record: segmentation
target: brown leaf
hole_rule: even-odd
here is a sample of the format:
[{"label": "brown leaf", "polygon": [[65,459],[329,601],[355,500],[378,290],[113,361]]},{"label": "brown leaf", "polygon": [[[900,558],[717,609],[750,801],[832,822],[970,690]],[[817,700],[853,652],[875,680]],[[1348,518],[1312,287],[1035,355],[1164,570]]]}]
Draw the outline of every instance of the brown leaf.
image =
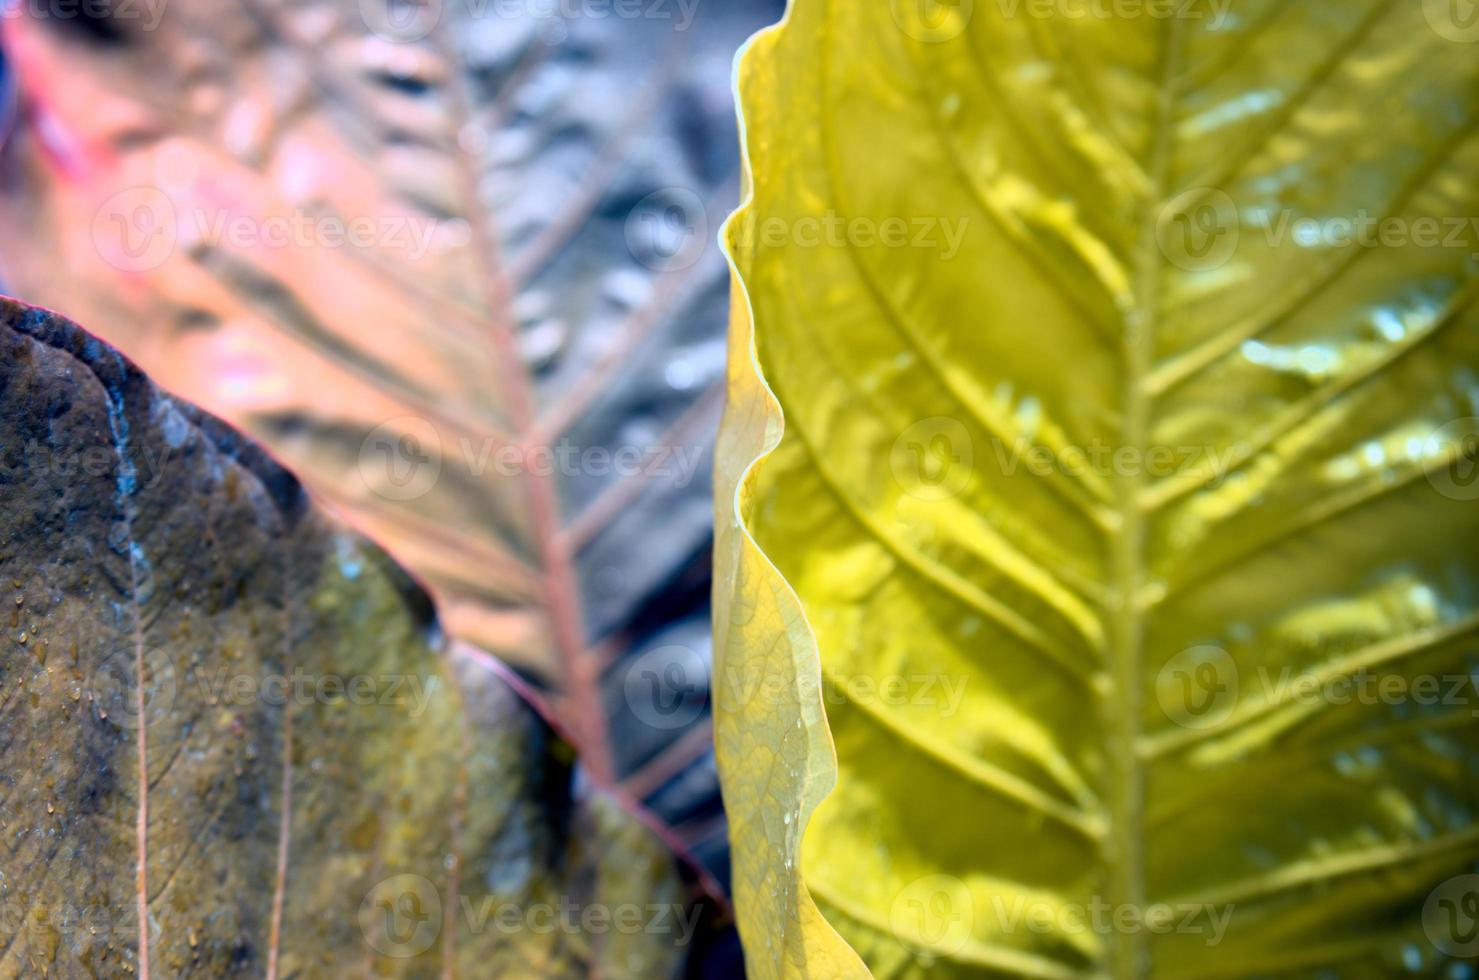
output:
[{"label": "brown leaf", "polygon": [[381,553],[313,508],[293,479],[227,426],[163,394],[122,357],[57,316],[5,301],[0,320],[0,582],[7,588],[0,652],[0,976],[294,976],[671,976],[692,915],[663,844],[602,796],[571,798],[559,743],[475,651],[447,652],[425,599]]}]

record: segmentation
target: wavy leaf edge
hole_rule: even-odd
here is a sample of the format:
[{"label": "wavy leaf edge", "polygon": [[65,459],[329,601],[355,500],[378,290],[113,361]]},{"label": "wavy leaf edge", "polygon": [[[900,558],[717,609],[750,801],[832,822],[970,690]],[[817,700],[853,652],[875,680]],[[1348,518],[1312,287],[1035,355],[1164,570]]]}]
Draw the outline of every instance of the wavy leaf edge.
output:
[{"label": "wavy leaf edge", "polygon": [[[784,410],[765,376],[755,343],[756,325],[738,239],[743,223],[755,213],[745,77],[791,29],[795,0],[789,0],[782,20],[754,34],[735,54],[732,73],[741,161],[741,201],[719,230],[719,244],[732,277],[726,404],[715,454],[716,533],[713,584],[715,736],[717,764],[730,823],[734,905],[751,978],[790,976],[871,977],[869,969],[816,906],[801,875],[801,842],[816,810],[837,785],[839,771],[836,750],[826,718],[819,645],[799,596],[751,531],[748,495],[764,465],[779,446],[785,429]],[[752,770],[755,761],[731,742],[741,736],[742,722],[723,706],[730,691],[755,690],[743,684],[744,650],[731,642],[731,628],[747,624],[754,611],[744,613],[747,567],[759,570],[765,580],[747,583],[761,587],[786,627],[780,638],[788,641],[790,673],[766,676],[767,691],[790,694],[806,745],[803,767],[789,770],[777,794],[795,818],[782,824],[786,832],[780,849],[758,847],[745,834],[750,826],[762,827],[766,813],[745,806],[740,792],[740,769]],[[783,889],[790,902],[759,902],[757,893],[768,879],[773,899]],[[790,921],[772,922],[767,915],[779,907],[790,910]],[[735,442],[754,445],[731,459]]]}]

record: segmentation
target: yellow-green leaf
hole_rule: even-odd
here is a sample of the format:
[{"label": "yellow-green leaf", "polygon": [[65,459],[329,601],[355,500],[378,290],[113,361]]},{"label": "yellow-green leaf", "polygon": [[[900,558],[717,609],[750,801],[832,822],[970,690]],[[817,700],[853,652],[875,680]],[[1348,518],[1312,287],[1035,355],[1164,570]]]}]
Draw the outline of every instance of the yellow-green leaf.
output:
[{"label": "yellow-green leaf", "polygon": [[1479,335],[1474,305],[1479,272],[1479,31],[1462,4],[1341,0],[1146,4],[795,1],[784,25],[754,41],[737,69],[752,193],[725,232],[738,281],[729,409],[720,448],[716,622],[719,762],[735,837],[735,892],[752,976],[851,976],[891,976],[1159,977],[1440,975],[1475,952],[1479,793],[1474,644],[1479,625]]}]

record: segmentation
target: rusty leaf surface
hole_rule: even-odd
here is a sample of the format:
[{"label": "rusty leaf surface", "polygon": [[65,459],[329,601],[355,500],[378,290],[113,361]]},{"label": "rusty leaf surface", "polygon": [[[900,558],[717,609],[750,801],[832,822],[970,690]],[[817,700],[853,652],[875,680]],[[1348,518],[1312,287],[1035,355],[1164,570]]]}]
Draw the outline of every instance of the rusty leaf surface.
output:
[{"label": "rusty leaf surface", "polygon": [[[669,976],[677,969],[692,915],[664,844],[603,795],[573,792],[567,751],[477,651],[442,640],[425,597],[381,552],[314,507],[294,480],[239,433],[158,389],[117,353],[59,317],[6,300],[0,308],[0,571],[6,606],[0,650],[0,977],[171,976]],[[605,910],[599,926],[581,925],[589,909]]]}]

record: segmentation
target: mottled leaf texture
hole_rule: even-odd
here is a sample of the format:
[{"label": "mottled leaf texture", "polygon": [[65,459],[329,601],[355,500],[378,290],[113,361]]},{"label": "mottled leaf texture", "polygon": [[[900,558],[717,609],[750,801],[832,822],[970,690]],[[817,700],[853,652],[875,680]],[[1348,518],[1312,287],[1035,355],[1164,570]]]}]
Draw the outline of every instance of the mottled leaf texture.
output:
[{"label": "mottled leaf texture", "polygon": [[312,507],[295,481],[234,430],[161,392],[120,355],[55,315],[7,301],[0,305],[0,575],[7,590],[0,682],[0,977],[671,976],[682,959],[679,929],[570,929],[525,913],[532,908],[620,908],[682,902],[683,890],[664,844],[603,797],[573,798],[560,743],[475,651],[450,652],[436,632],[427,600],[379,551]]},{"label": "mottled leaf texture", "polygon": [[1479,272],[1479,24],[1473,4],[1332,0],[1170,4],[901,3],[795,0],[784,26],[752,43],[738,69],[753,196],[726,232],[741,284],[731,362],[732,405],[721,436],[717,557],[718,759],[735,838],[734,890],[753,976],[837,976],[886,976],[1468,978],[1479,942],[1479,732],[1473,681],[1479,608],[1479,323],[1473,306]]},{"label": "mottled leaf texture", "polygon": [[0,205],[0,274],[11,292],[71,315],[135,358],[160,383],[249,431],[430,587],[449,630],[538,679],[596,777],[621,779],[720,868],[725,848],[707,711],[712,442],[721,404],[727,275],[714,233],[737,196],[737,155],[729,81],[733,51],[751,30],[779,16],[779,0],[626,3],[356,0],[143,0],[89,19],[21,8],[5,22],[23,93],[22,121],[10,144]]}]

